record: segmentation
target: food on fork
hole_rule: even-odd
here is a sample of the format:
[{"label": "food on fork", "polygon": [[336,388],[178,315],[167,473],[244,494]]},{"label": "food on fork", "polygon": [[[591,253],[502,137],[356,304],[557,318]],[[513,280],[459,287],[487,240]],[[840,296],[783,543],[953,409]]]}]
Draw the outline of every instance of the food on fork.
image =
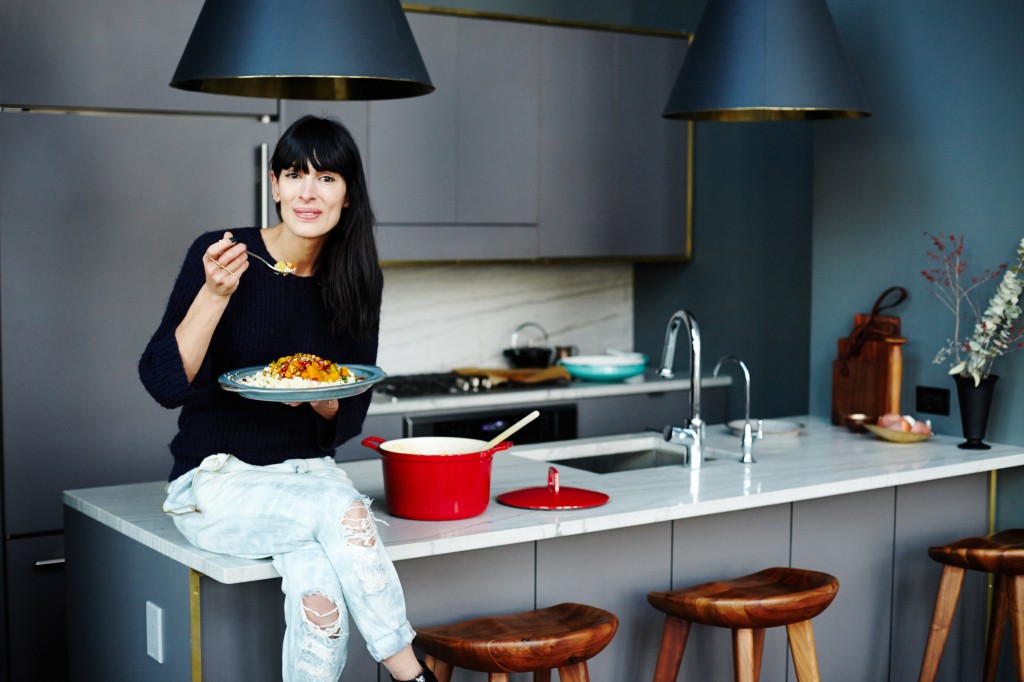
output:
[{"label": "food on fork", "polygon": [[254,374],[240,379],[241,383],[262,388],[312,388],[321,387],[327,384],[346,384],[355,383],[366,378],[355,375],[348,367],[322,358],[316,355],[305,353],[282,356]]},{"label": "food on fork", "polygon": [[296,269],[294,262],[276,261],[273,268],[286,275],[295,273]]}]

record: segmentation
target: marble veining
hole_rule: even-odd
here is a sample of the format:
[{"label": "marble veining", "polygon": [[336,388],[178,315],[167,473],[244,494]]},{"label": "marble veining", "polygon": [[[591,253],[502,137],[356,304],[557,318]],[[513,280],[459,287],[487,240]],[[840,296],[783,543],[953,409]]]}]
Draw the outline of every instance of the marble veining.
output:
[{"label": "marble veining", "polygon": [[[570,265],[495,265],[386,267],[378,362],[390,375],[442,371],[460,367],[507,367],[502,351],[510,345],[511,335],[519,324],[529,321],[538,323],[548,332],[550,345],[576,345],[582,354],[600,353],[610,347],[630,351],[633,345],[633,270],[630,264]],[[529,339],[524,331],[523,342]]]},{"label": "marble veining", "polygon": [[[815,417],[794,417],[806,425],[798,437],[769,437],[755,444],[756,464],[740,465],[739,438],[722,425],[708,427],[709,461],[698,471],[676,466],[600,475],[558,464],[562,485],[603,491],[611,497],[605,506],[584,510],[548,512],[511,508],[493,501],[482,515],[470,519],[442,522],[411,521],[387,515],[379,459],[346,463],[345,467],[358,488],[377,502],[374,506],[383,522],[380,535],[394,561],[595,532],[800,501],[971,474],[1024,465],[1024,446],[995,445],[989,451],[967,451],[954,447],[963,439],[941,435],[917,444],[892,444],[868,435],[855,435]],[[191,548],[160,509],[165,483],[147,483],[65,491],[65,504],[167,556],[226,584],[278,577],[269,560],[254,561],[222,556]],[[548,460],[563,451],[552,444],[522,445],[495,456],[491,484],[492,497],[509,490],[547,484]],[[650,439],[649,433],[570,441],[575,456],[609,447],[616,439]]]}]

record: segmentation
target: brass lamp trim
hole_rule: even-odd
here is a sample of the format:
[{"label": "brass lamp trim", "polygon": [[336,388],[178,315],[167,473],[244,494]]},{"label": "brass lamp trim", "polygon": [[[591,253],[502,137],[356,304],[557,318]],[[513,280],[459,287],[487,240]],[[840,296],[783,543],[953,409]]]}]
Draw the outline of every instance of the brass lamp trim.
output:
[{"label": "brass lamp trim", "polygon": [[820,120],[862,118],[870,116],[871,112],[848,109],[808,108],[786,107],[773,107],[755,108],[724,109],[686,112],[685,117],[678,115],[674,118],[684,118],[695,121],[752,122],[775,121],[811,120]]},{"label": "brass lamp trim", "polygon": [[392,79],[364,76],[319,75],[299,76],[250,75],[237,77],[207,78],[174,82],[172,86],[185,90],[205,93],[278,99],[325,100],[379,100],[403,98],[428,94],[435,90],[434,86],[409,79]]}]

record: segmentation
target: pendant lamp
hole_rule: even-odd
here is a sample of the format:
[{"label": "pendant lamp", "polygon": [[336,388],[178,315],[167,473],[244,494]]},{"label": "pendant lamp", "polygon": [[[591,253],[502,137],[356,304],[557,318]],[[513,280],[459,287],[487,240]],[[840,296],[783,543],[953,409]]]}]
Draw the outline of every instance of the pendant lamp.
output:
[{"label": "pendant lamp", "polygon": [[434,89],[399,0],[206,0],[172,79],[170,86],[186,90],[229,95],[284,99],[335,100],[370,100],[402,98],[428,94]]},{"label": "pendant lamp", "polygon": [[837,30],[824,0],[709,0],[683,64],[663,115],[667,118],[727,121],[760,121],[869,117],[865,98],[840,41]]}]

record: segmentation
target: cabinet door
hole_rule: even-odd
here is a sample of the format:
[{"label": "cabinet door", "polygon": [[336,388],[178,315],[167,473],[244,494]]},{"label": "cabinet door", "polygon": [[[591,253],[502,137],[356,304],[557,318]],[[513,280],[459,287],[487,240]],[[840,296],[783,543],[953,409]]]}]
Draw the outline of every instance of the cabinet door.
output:
[{"label": "cabinet door", "polygon": [[[689,390],[683,390],[585,399],[578,401],[578,420],[579,438],[645,431],[661,432],[668,425],[680,426],[684,423],[689,413]],[[719,424],[725,422],[725,405],[728,395],[728,387],[710,387],[703,389],[701,411],[702,416],[707,424]]]},{"label": "cabinet door", "polygon": [[457,222],[464,224],[508,224],[531,225],[537,223],[537,167],[539,134],[540,26],[520,23],[464,19],[458,22],[458,174],[456,214]]},{"label": "cabinet door", "polygon": [[542,257],[679,257],[686,254],[687,124],[660,117],[686,49],[682,38],[604,32],[587,29],[562,29],[545,32],[543,49],[540,209],[540,249]]},{"label": "cabinet door", "polygon": [[165,479],[172,465],[167,446],[175,431],[176,412],[162,408],[145,392],[137,375],[137,361],[160,319],[188,244],[203,231],[255,223],[257,201],[257,147],[276,138],[276,127],[251,120],[223,117],[57,115],[8,112],[0,114],[0,144],[6,161],[0,169],[0,296],[2,300],[2,361],[5,530],[9,536],[61,528],[63,489]]},{"label": "cabinet door", "polygon": [[452,225],[456,218],[455,202],[458,154],[457,149],[458,126],[456,20],[450,17],[409,14],[410,25],[436,90],[428,95],[406,99],[371,102],[369,106],[370,116],[368,163],[368,181],[373,194],[378,221],[382,223]]},{"label": "cabinet door", "polygon": [[616,95],[616,121],[614,174],[615,224],[608,226],[613,236],[614,251],[606,255],[627,255],[635,257],[676,257],[688,255],[687,234],[687,165],[688,123],[663,118],[662,113],[684,57],[687,43],[680,38],[627,34],[618,35],[619,80]]},{"label": "cabinet door", "polygon": [[369,105],[368,179],[378,219],[378,243],[383,261],[435,261],[531,259],[537,256],[537,171],[539,116],[539,58],[540,26],[480,19],[411,13],[408,18],[437,90],[429,95],[405,100],[373,102]]},{"label": "cabinet door", "polygon": [[555,257],[595,256],[613,252],[615,243],[610,228],[614,224],[615,138],[615,33],[572,28],[545,31],[542,47],[542,109],[540,197],[540,251],[542,256]]},{"label": "cabinet door", "polygon": [[6,541],[5,587],[8,598],[7,618],[8,636],[6,644],[11,682],[67,679],[67,628],[65,616],[66,593],[63,536],[57,535]]},{"label": "cabinet door", "polygon": [[120,0],[5,0],[0,5],[0,104],[11,106],[32,106],[246,112],[275,114],[276,100],[224,96],[182,91],[168,86],[202,5],[202,0],[177,0],[173,2],[124,2]]}]

